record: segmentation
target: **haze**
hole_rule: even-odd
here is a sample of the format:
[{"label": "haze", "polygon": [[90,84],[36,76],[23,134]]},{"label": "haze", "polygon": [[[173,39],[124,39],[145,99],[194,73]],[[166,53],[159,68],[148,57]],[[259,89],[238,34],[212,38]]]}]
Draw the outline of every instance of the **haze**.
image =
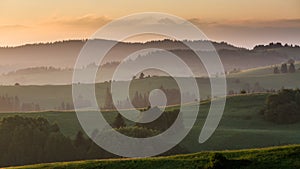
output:
[{"label": "haze", "polygon": [[[299,44],[300,34],[300,2],[296,0],[285,0],[262,1],[256,0],[248,1],[228,0],[230,1],[215,0],[195,1],[189,0],[185,1],[173,0],[157,1],[159,0],[143,1],[120,0],[104,1],[98,1],[94,0],[86,1],[68,1],[46,0],[42,2],[31,0],[26,1],[16,0],[0,0],[0,46],[15,46],[28,43],[49,42],[68,39],[86,39],[93,33],[103,25],[116,18],[139,12],[163,12],[168,13],[182,17],[190,21],[199,27],[207,35],[209,39],[217,41],[225,41],[238,46],[250,48],[257,44],[265,44],[274,41],[291,44]],[[144,41],[140,37],[137,41]]]}]

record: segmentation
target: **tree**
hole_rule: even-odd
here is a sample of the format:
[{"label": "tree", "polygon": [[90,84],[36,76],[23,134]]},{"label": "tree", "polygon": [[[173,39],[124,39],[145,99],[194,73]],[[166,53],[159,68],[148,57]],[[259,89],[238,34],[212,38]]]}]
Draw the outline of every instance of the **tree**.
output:
[{"label": "tree", "polygon": [[285,63],[281,65],[281,73],[287,73],[288,71],[287,64]]},{"label": "tree", "polygon": [[210,162],[209,163],[206,167],[208,169],[218,169],[227,168],[228,159],[221,154],[219,153],[213,153],[210,158]]},{"label": "tree", "polygon": [[18,97],[19,96],[15,96],[14,101],[14,111],[19,111],[20,109],[20,101]]},{"label": "tree", "polygon": [[67,109],[65,107],[65,103],[63,101],[61,104],[61,109],[63,110]]},{"label": "tree", "polygon": [[124,127],[117,129],[117,131],[127,136],[128,136],[136,138],[143,138],[150,137],[160,134],[160,131],[151,129],[149,129],[137,126],[132,126],[128,127]]},{"label": "tree", "polygon": [[180,132],[184,130],[183,118],[181,112],[180,114],[179,110],[167,111],[161,112],[161,110],[157,107],[153,107],[146,111],[141,113],[141,121],[143,121],[152,117],[153,113],[155,115],[153,116],[160,115],[157,119],[148,123],[136,123],[136,126],[155,130],[160,131],[164,131],[168,129],[172,125],[173,125],[176,120],[178,120],[178,124],[174,129],[177,131],[175,132]]},{"label": "tree", "polygon": [[71,109],[71,105],[72,104],[68,103],[66,105],[66,110],[71,110],[72,108]]},{"label": "tree", "polygon": [[76,154],[75,149],[72,144],[70,139],[64,136],[59,130],[55,124],[54,125],[50,124],[47,120],[41,117],[37,118],[32,118],[21,116],[4,117],[0,122],[0,166],[22,165],[35,163],[39,163],[59,161],[66,161],[75,160]]},{"label": "tree", "polygon": [[78,132],[74,141],[74,145],[77,147],[78,147],[84,144],[85,143],[85,139],[82,131],[78,131]]},{"label": "tree", "polygon": [[82,158],[86,157],[86,155],[89,149],[90,143],[88,139],[85,139],[84,135],[82,131],[78,131],[78,132],[74,141],[73,140],[74,145],[77,150],[77,152],[78,158]]},{"label": "tree", "polygon": [[145,75],[144,74],[142,71],[139,77],[139,79],[143,79]]},{"label": "tree", "polygon": [[300,91],[297,91],[297,92],[295,96],[295,100],[298,106],[300,107]]},{"label": "tree", "polygon": [[242,89],[240,92],[240,94],[246,94],[247,93],[246,90]]},{"label": "tree", "polygon": [[114,108],[113,103],[112,95],[109,88],[107,87],[106,91],[106,95],[104,107],[106,109],[113,109]]},{"label": "tree", "polygon": [[273,73],[275,74],[279,74],[280,72],[278,67],[276,67],[278,66],[274,67]]},{"label": "tree", "polygon": [[295,73],[296,71],[294,63],[290,63],[289,69],[289,73]]},{"label": "tree", "polygon": [[293,63],[294,65],[295,61],[294,59],[289,59],[288,62],[289,64]]},{"label": "tree", "polygon": [[113,128],[119,128],[126,127],[126,125],[122,116],[119,112],[115,119],[112,125]]}]

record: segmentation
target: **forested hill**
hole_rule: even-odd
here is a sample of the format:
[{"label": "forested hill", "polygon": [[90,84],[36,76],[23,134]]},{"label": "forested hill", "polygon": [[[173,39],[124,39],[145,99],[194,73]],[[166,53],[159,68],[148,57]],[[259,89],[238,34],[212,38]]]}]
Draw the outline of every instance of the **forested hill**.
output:
[{"label": "forested hill", "polygon": [[[86,42],[86,40],[67,40],[69,41],[64,41],[49,43],[31,44],[15,47],[0,47],[0,57],[1,61],[0,68],[0,74],[24,68],[32,67],[49,66],[60,68],[72,68],[74,65],[80,51]],[[271,43],[268,45],[259,45],[250,50],[243,48],[236,47],[225,42],[212,42],[212,43],[218,52],[223,63],[228,71],[234,68],[244,69],[269,65],[280,63],[288,60],[289,59],[300,60],[300,47],[296,45],[285,45],[278,43]],[[191,62],[193,62],[193,57],[189,58],[191,52],[187,48],[181,41],[164,40],[162,41],[154,41],[143,43],[129,43],[119,42],[108,54],[103,64],[107,62],[117,62],[121,60],[130,53],[143,49],[154,48],[158,48],[176,52],[187,58]],[[208,41],[188,41],[187,43],[194,45],[201,45],[202,52],[207,50]],[[94,40],[95,43],[115,43],[114,41],[104,40]]]}]

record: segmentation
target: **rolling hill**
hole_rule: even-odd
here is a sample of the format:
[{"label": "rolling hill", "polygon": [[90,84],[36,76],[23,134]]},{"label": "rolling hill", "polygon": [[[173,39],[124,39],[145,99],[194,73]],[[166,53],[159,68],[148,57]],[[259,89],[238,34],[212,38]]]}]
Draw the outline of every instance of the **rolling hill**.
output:
[{"label": "rolling hill", "polygon": [[[300,132],[299,134],[300,123],[288,124],[280,125],[266,121],[263,118],[259,113],[264,106],[266,98],[269,94],[251,94],[247,95],[228,96],[224,113],[221,121],[217,129],[212,137],[208,141],[203,144],[198,144],[198,138],[208,112],[210,104],[209,102],[203,102],[200,107],[200,111],[194,126],[188,135],[180,144],[181,146],[186,148],[190,152],[195,152],[209,150],[220,150],[237,149],[254,148],[278,145],[295,144],[300,144]],[[29,117],[44,117],[52,123],[57,123],[64,135],[69,137],[74,138],[79,130],[82,130],[77,118],[76,113],[72,111],[47,111],[45,112],[3,113],[0,113],[0,118],[17,115]],[[108,122],[112,122],[117,113],[113,111],[103,111],[103,115]],[[169,110],[178,109],[178,106],[166,108]]]},{"label": "rolling hill", "polygon": [[[273,66],[267,66],[255,68],[243,70],[239,72],[228,75],[228,77],[252,77],[267,76],[274,75],[273,71],[275,66],[275,65]],[[296,69],[300,69],[300,62],[296,62],[295,65]],[[276,65],[276,66],[280,67],[280,64]]]},{"label": "rolling hill", "polygon": [[[160,167],[167,168],[204,168],[209,162],[209,157],[216,152],[205,152],[208,151],[219,151],[229,160],[230,168],[238,167],[249,168],[298,168],[300,164],[297,161],[300,151],[300,145],[270,148],[234,151],[240,149],[259,148],[264,147],[295,144],[300,144],[300,135],[299,133],[300,123],[286,124],[277,124],[264,120],[262,116],[259,112],[265,105],[265,100],[269,94],[245,94],[241,95],[228,96],[224,113],[221,122],[212,137],[203,144],[198,144],[198,138],[209,109],[210,102],[201,102],[200,109],[195,125],[185,139],[179,145],[184,148],[189,152],[194,154],[179,155],[168,157],[160,157],[141,159],[120,159],[98,160],[93,160],[74,162],[67,162],[48,164],[42,164],[27,166],[23,168],[149,168],[153,167],[156,168]],[[42,117],[53,123],[57,123],[62,133],[68,137],[75,138],[78,131],[82,130],[77,118],[76,113],[72,111],[45,111],[47,112],[0,113],[0,119],[5,117],[17,115],[27,117]],[[103,111],[103,115],[108,122],[112,122],[116,116],[116,112],[112,111]],[[178,105],[173,107],[168,107],[166,111],[171,110],[178,109]],[[188,109],[195,105],[185,105],[188,114]]]},{"label": "rolling hill", "polygon": [[160,157],[128,159],[91,160],[86,161],[66,162],[51,163],[45,164],[40,164],[18,167],[11,167],[18,169],[40,169],[38,168],[48,169],[52,168],[59,169],[72,169],[83,168],[90,169],[99,168],[122,169],[128,168],[143,169],[154,169],[158,168],[163,169],[194,169],[207,168],[208,165],[212,160],[209,159],[216,153],[220,154],[227,159],[222,163],[221,168],[229,168],[234,169],[238,168],[253,169],[262,169],[269,168],[278,169],[287,168],[292,169],[296,169],[300,167],[299,157],[300,151],[300,145],[291,145],[289,146],[284,146],[265,148],[258,149],[238,150],[225,151],[211,152],[203,152],[191,154],[170,156],[166,157]]},{"label": "rolling hill", "polygon": [[[235,94],[240,93],[241,90],[245,90],[251,93],[254,92],[260,92],[268,90],[278,90],[282,88],[300,88],[299,84],[300,70],[298,70],[294,73],[278,74],[273,74],[273,69],[269,66],[265,67],[247,70],[227,75],[227,88],[228,94]],[[21,102],[26,103],[34,103],[39,104],[41,110],[48,110],[59,109],[62,103],[72,103],[72,85],[25,85],[21,84],[17,86],[0,86],[0,96],[7,96],[13,97],[18,96]],[[137,79],[132,81],[131,86],[131,95],[134,95],[135,91],[146,93],[153,89],[163,87],[168,89],[177,88],[177,86],[173,79],[169,77],[150,77],[152,78]],[[210,83],[208,78],[197,78],[197,82],[199,87],[201,98],[206,100],[210,95]],[[96,84],[96,96],[99,102],[99,106],[104,104],[105,93],[107,88],[111,83],[105,82]],[[58,69],[53,68],[49,74],[52,78],[58,82],[62,79],[58,75],[61,71]],[[36,76],[43,78],[43,74],[36,74],[31,76],[32,72],[25,76],[31,77]],[[67,79],[67,72],[71,73],[69,69],[64,69],[65,74],[60,74]],[[296,63],[296,68],[299,69],[300,65]],[[44,71],[48,72],[49,70],[41,68]]]},{"label": "rolling hill", "polygon": [[[0,65],[0,84],[5,85],[12,85],[15,83],[20,83],[24,85],[67,84],[71,83],[73,68],[81,49],[87,40],[71,40],[67,41],[41,44],[31,44],[15,47],[0,47],[0,58],[2,61]],[[260,45],[250,50],[233,46],[224,42],[211,42],[216,49],[224,66],[225,71],[229,72],[235,69],[243,70],[248,69],[279,64],[283,62],[287,62],[289,59],[300,60],[300,47],[298,46],[271,44],[265,46]],[[154,41],[143,43],[129,43],[119,42],[105,57],[101,64],[100,62],[102,74],[97,77],[97,82],[102,82],[110,79],[111,75],[118,64],[127,56],[135,52],[143,49],[156,48],[166,50],[178,56],[187,63],[190,68],[192,69],[196,76],[205,76],[206,72],[202,64],[193,52],[186,47],[182,42],[167,40],[161,41]],[[199,55],[209,56],[210,51],[207,49],[208,41],[187,41],[191,45],[200,45],[202,50],[196,51]],[[166,52],[152,52],[138,58],[142,59],[146,58],[150,59],[155,55],[165,56]],[[94,44],[101,43],[109,44],[115,42],[107,40],[99,40],[93,40]],[[41,67],[54,67],[57,71],[38,69]],[[149,74],[161,75],[158,72],[149,72]],[[29,70],[31,74],[23,74]]]}]

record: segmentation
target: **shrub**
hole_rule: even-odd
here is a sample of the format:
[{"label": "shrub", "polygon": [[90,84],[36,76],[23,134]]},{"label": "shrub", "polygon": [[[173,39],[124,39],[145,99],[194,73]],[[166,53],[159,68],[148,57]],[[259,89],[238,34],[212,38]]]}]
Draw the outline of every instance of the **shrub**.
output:
[{"label": "shrub", "polygon": [[218,153],[213,153],[210,158],[210,160],[207,166],[205,167],[208,169],[222,169],[226,168],[226,165],[228,161],[222,154]]}]

